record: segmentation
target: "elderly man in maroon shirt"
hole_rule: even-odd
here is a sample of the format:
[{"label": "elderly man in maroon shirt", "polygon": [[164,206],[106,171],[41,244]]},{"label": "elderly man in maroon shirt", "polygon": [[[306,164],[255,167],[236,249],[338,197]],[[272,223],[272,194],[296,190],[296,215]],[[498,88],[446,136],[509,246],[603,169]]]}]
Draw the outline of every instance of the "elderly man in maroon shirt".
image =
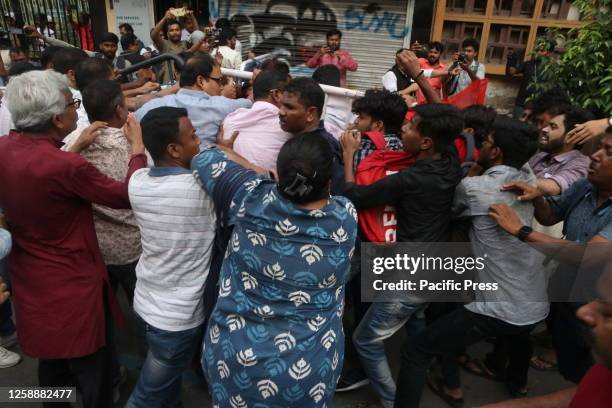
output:
[{"label": "elderly man in maroon shirt", "polygon": [[33,71],[11,79],[6,91],[8,107],[17,130],[0,139],[0,206],[4,211],[13,236],[14,246],[9,259],[19,343],[24,353],[39,360],[39,384],[46,387],[75,385],[79,387],[85,407],[113,407],[112,376],[107,345],[110,325],[110,313],[121,320],[121,313],[111,290],[94,229],[91,204],[95,203],[114,208],[129,208],[127,184],[132,172],[147,165],[140,127],[132,120],[126,126],[125,133],[132,147],[132,154],[125,182],[118,182],[105,176],[78,154],[73,153],[86,148],[105,124],[98,121],[85,130],[70,152],[60,151],[61,140],[75,129],[80,100],[73,99],[65,77],[52,71]]}]

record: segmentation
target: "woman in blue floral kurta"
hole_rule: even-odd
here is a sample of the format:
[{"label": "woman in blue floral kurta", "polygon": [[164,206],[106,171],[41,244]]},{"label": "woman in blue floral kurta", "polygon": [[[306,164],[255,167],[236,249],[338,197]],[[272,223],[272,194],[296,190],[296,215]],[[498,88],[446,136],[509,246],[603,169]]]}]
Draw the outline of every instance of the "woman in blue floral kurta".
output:
[{"label": "woman in blue floral kurta", "polygon": [[[234,228],[219,279],[219,297],[206,330],[203,348],[203,367],[208,376],[214,407],[253,407],[262,408],[283,407],[330,407],[343,360],[344,340],[342,325],[344,286],[356,237],[356,212],[351,202],[343,197],[330,197],[322,208],[308,210],[295,204],[274,181],[255,174],[228,160],[224,152],[214,149],[199,154],[193,164],[206,191],[215,198],[215,189],[232,190],[232,203],[229,211]],[[289,143],[313,143],[303,138],[292,139]],[[282,187],[283,175],[279,164],[279,174]],[[279,163],[284,152],[285,146],[279,156]]]}]

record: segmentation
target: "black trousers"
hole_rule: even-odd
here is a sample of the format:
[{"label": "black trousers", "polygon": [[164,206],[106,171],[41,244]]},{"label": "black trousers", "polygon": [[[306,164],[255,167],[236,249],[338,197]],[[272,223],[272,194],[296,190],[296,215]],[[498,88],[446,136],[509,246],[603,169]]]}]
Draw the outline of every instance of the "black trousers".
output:
[{"label": "black trousers", "polygon": [[125,293],[131,307],[133,304],[134,293],[137,279],[135,269],[138,261],[124,265],[107,265],[107,270],[109,278],[109,281],[114,292],[117,293],[118,287],[121,286]]},{"label": "black trousers", "polygon": [[[513,325],[498,319],[474,313],[462,307],[442,317],[434,322],[422,332],[413,338],[409,338],[402,348],[401,365],[397,386],[395,406],[403,408],[413,407],[417,408],[420,402],[426,379],[427,370],[432,359],[436,356],[453,356],[457,350],[489,337],[500,336],[507,337],[508,341],[522,344],[522,348],[514,346],[510,351],[510,358],[506,373],[507,378],[513,383],[519,384],[526,379],[530,357],[530,353],[524,353],[523,347],[530,348],[529,334],[536,325],[519,326]],[[454,358],[445,358],[443,364],[448,364],[443,371],[451,378],[459,378],[459,370]],[[456,370],[455,374],[449,375],[451,370]],[[455,367],[449,364],[455,361]]]},{"label": "black trousers", "polygon": [[588,370],[593,366],[594,362],[591,352],[591,348],[587,340],[586,334],[587,330],[586,326],[581,323],[576,316],[576,311],[583,305],[578,303],[556,303],[553,324],[553,344],[557,354],[559,370],[560,374],[567,380],[578,384]]},{"label": "black trousers", "polygon": [[[64,387],[68,386],[77,387],[81,395],[84,408],[113,408],[113,385],[114,377],[112,369],[112,345],[114,340],[112,319],[106,302],[105,301],[106,333],[106,345],[92,354],[83,357],[62,359],[40,359],[38,368],[39,386],[44,387]],[[43,403],[43,408],[69,408],[71,403]]]}]

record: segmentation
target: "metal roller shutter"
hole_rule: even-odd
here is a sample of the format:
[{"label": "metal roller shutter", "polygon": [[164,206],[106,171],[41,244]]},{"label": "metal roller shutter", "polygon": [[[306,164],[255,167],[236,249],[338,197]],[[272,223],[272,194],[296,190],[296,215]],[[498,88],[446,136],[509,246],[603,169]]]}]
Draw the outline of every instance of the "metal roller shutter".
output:
[{"label": "metal roller shutter", "polygon": [[348,73],[349,88],[362,90],[382,86],[381,79],[385,72],[394,64],[395,52],[409,42],[410,30],[406,28],[406,19],[408,10],[411,27],[411,11],[414,0],[371,2],[356,2],[347,0],[319,1],[264,0],[260,2],[239,2],[228,0],[219,0],[218,8],[211,2],[211,17],[226,17],[231,19],[239,34],[244,56],[253,48],[258,55],[279,47],[285,48],[290,52],[292,65],[299,65],[304,63],[308,56],[325,43],[325,32],[331,28],[337,28],[343,33],[342,47],[350,52],[359,64],[358,71]]}]

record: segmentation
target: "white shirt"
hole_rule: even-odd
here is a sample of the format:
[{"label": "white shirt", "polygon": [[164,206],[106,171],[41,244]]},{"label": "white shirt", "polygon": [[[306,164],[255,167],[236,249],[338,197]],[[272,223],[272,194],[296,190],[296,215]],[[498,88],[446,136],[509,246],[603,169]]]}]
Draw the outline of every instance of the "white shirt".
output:
[{"label": "white shirt", "polygon": [[221,46],[211,52],[211,55],[214,57],[218,51],[223,57],[222,65],[221,63],[222,68],[226,68],[239,70],[242,63],[242,59],[241,55],[237,51],[232,49],[228,46]]},{"label": "white shirt", "polygon": [[182,331],[194,328],[202,324],[204,320],[203,309],[203,298],[204,286],[208,276],[215,233],[215,224],[216,218],[212,200],[199,185],[189,170],[176,167],[156,167],[137,170],[130,180],[128,189],[133,211],[140,229],[142,240],[142,254],[136,268],[137,279],[133,308],[145,322],[157,328],[168,331]]},{"label": "white shirt", "polygon": [[[461,70],[457,78],[458,84],[454,93],[449,96],[457,94],[469,86],[473,82],[469,75],[465,70]],[[475,72],[477,79],[485,79],[485,65],[475,60],[473,60],[469,67],[472,72]]]},{"label": "white shirt", "polygon": [[223,123],[224,137],[229,139],[234,131],[240,131],[239,135],[234,144],[234,150],[251,163],[269,170],[275,169],[278,154],[282,146],[291,136],[281,129],[278,115],[279,109],[273,104],[263,101],[256,101],[250,109],[244,108],[239,109],[227,115]]},{"label": "white shirt", "polygon": [[[393,71],[387,71],[382,78],[382,84],[385,89],[391,92],[398,92],[397,83],[397,77]],[[434,69],[424,69],[423,76],[426,78],[431,78],[432,73]]]}]

